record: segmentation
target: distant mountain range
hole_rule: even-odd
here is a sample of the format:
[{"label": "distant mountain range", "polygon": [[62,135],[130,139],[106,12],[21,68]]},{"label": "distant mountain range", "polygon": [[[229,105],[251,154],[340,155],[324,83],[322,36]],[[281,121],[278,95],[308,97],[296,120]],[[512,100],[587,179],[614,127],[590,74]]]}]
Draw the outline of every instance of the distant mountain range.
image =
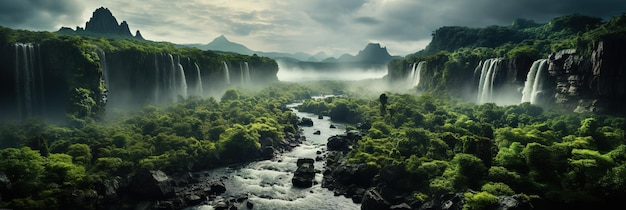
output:
[{"label": "distant mountain range", "polygon": [[355,56],[348,54],[341,55],[339,58],[331,57],[324,52],[320,52],[314,55],[300,52],[296,53],[265,52],[261,51],[254,51],[243,45],[238,43],[232,42],[222,35],[207,44],[191,44],[181,45],[179,46],[194,47],[204,50],[208,50],[237,53],[247,55],[251,55],[255,54],[279,60],[294,62],[357,62],[378,63],[376,64],[386,63],[394,59],[401,58],[401,56],[391,56],[388,52],[386,48],[377,43],[370,43]]}]

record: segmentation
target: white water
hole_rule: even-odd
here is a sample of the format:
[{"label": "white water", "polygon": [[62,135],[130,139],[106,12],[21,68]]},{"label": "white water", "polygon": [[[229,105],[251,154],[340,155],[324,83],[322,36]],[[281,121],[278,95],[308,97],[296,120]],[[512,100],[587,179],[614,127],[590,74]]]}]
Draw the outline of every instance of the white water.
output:
[{"label": "white water", "polygon": [[194,62],[194,64],[196,71],[196,78],[197,76],[195,91],[197,96],[203,96],[203,87],[201,75],[200,69],[197,63]]},{"label": "white water", "polygon": [[528,73],[522,93],[522,97],[521,101],[522,103],[527,102],[534,104],[538,103],[537,96],[542,90],[542,82],[544,77],[543,72],[547,71],[547,59],[540,59],[535,61],[534,61]]},{"label": "white water", "polygon": [[223,63],[224,68],[223,68],[225,80],[226,84],[230,84],[231,83],[230,78],[229,69],[227,64],[224,60]]},{"label": "white water", "polygon": [[[316,151],[325,151],[327,139],[331,136],[343,133],[346,125],[336,124],[336,129],[329,128],[331,124],[330,118],[319,119],[313,114],[294,111],[300,117],[307,117],[312,119],[315,127],[303,127],[303,133],[308,140],[291,151],[269,160],[258,161],[235,167],[226,167],[208,171],[212,180],[222,177],[228,177],[224,181],[227,190],[223,196],[248,197],[250,202],[254,204],[254,209],[274,209],[278,210],[289,209],[299,210],[304,209],[318,210],[323,209],[341,210],[360,209],[360,204],[353,203],[351,199],[341,196],[334,196],[333,192],[321,187],[323,173],[317,173],[315,179],[317,183],[310,188],[294,188],[290,182],[297,167],[296,162],[298,158],[316,158]],[[214,209],[209,204],[190,208],[186,210],[203,210]],[[314,164],[316,169],[323,170],[323,161],[316,161]],[[312,135],[317,130],[321,130],[321,135]],[[294,107],[298,104],[293,104],[288,107]]]},{"label": "white water", "polygon": [[414,63],[412,64],[412,68],[407,79],[410,85],[409,89],[410,88],[418,86],[421,78],[421,72],[424,67],[426,63],[425,61],[421,61],[418,63]]},{"label": "white water", "polygon": [[104,83],[107,90],[109,89],[109,77],[108,73],[109,71],[106,58],[106,54],[105,52],[101,50],[97,50],[97,54],[99,57],[102,70],[102,80]]},{"label": "white water", "polygon": [[30,43],[14,43],[15,53],[15,84],[18,118],[23,119],[39,114],[45,114],[45,101],[43,83],[43,74],[40,62],[40,53],[37,46]]},{"label": "white water", "polygon": [[187,93],[187,85],[186,78],[183,66],[179,63],[178,64],[178,72],[178,76],[177,76],[179,88],[178,86],[178,94],[182,96],[183,98],[187,98],[188,94]]},{"label": "white water", "polygon": [[240,71],[241,83],[242,85],[246,85],[250,84],[250,75],[249,66],[247,62],[244,62],[240,63]]},{"label": "white water", "polygon": [[477,98],[477,103],[481,104],[486,103],[494,102],[493,96],[493,92],[494,81],[497,75],[500,64],[503,59],[497,58],[492,58],[481,62],[477,68],[481,68],[481,74],[479,82]]},{"label": "white water", "polygon": [[245,82],[246,84],[250,84],[251,83],[250,70],[248,62],[244,62],[244,74]]}]

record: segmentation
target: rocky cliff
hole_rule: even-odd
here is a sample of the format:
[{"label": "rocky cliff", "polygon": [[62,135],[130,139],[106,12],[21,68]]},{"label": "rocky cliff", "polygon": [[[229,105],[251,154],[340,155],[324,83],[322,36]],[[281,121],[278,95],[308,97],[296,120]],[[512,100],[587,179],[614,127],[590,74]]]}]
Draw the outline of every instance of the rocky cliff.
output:
[{"label": "rocky cliff", "polygon": [[173,44],[167,45],[145,42],[138,43],[126,40],[114,40],[86,39],[81,37],[13,30],[0,27],[0,70],[0,121],[17,121],[35,117],[58,121],[75,120],[100,118],[109,110],[131,110],[149,104],[169,104],[192,96],[207,97],[220,97],[224,90],[238,86],[243,87],[251,87],[277,81],[278,66],[275,61],[265,57],[218,53],[187,48],[175,48]]},{"label": "rocky cliff", "polygon": [[554,53],[549,56],[549,71],[554,89],[553,100],[557,104],[577,112],[598,112],[615,111],[623,113],[626,111],[623,105],[623,97],[626,96],[626,63],[622,60],[626,54],[626,50],[621,47],[626,46],[626,42],[622,40],[617,41],[599,41],[590,55],[584,55],[574,49],[564,50]]},{"label": "rocky cliff", "polygon": [[117,19],[113,15],[109,9],[102,7],[100,7],[93,12],[90,20],[86,22],[85,28],[77,27],[75,31],[67,27],[62,27],[58,32],[66,34],[77,35],[89,35],[104,36],[124,38],[134,38],[142,40],[144,39],[138,29],[135,36],[131,34],[128,23],[125,21],[118,23]]},{"label": "rocky cliff", "polygon": [[[431,44],[424,50],[404,58],[395,60],[389,63],[389,78],[392,83],[399,84],[407,83],[418,62],[426,62],[420,73],[421,80],[415,88],[419,91],[438,92],[446,92],[478,103],[493,102],[500,104],[513,104],[522,102],[523,92],[529,78],[533,79],[536,72],[531,72],[535,61],[546,59],[546,73],[539,69],[538,90],[532,93],[538,98],[535,102],[546,107],[558,106],[576,112],[613,112],[626,113],[626,109],[620,103],[626,91],[624,71],[626,64],[623,60],[626,53],[626,15],[617,16],[606,22],[598,22],[597,18],[574,15],[557,18],[547,24],[532,24],[521,29],[517,26],[491,27],[484,29],[469,29],[465,30],[461,27],[444,27],[441,34],[435,33]],[[498,57],[498,65],[494,66],[489,77],[482,78],[489,79],[489,88],[480,82],[481,76],[486,76],[488,68],[482,68],[481,63]],[[478,95],[484,88],[488,88],[490,100],[480,101]],[[452,43],[462,43],[457,46],[442,45],[442,40],[447,38]],[[501,36],[509,33],[511,37]],[[449,31],[456,31],[453,36]],[[440,48],[445,50],[433,52]],[[481,43],[471,43],[473,40]]]}]

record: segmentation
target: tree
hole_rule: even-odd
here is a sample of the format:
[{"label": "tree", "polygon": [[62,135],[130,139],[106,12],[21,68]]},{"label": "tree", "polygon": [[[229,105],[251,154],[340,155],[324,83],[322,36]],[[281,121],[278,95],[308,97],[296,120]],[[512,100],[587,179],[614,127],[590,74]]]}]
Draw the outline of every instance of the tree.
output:
[{"label": "tree", "polygon": [[73,162],[81,164],[86,165],[90,164],[92,157],[91,150],[88,144],[74,144],[69,146],[67,154],[73,157]]},{"label": "tree", "polygon": [[234,89],[228,89],[223,95],[221,99],[222,102],[228,101],[235,100],[239,99],[240,95],[238,91]]},{"label": "tree", "polygon": [[388,102],[388,98],[386,94],[384,93],[379,96],[379,100],[381,105],[380,109],[381,113],[381,115],[385,115],[386,113],[386,107]]},{"label": "tree", "polygon": [[44,159],[38,152],[27,147],[23,147],[19,149],[15,148],[9,148],[0,150],[0,171],[6,174],[12,185],[12,190],[11,194],[1,195],[6,198],[22,197],[31,194],[36,191],[40,184],[40,182],[45,170],[44,165]]},{"label": "tree", "polygon": [[238,124],[234,124],[231,128],[229,128],[221,135],[217,145],[220,152],[221,157],[227,161],[231,161],[238,162],[248,160],[255,158],[259,155],[260,150],[259,135],[256,131],[248,129],[242,125]]}]

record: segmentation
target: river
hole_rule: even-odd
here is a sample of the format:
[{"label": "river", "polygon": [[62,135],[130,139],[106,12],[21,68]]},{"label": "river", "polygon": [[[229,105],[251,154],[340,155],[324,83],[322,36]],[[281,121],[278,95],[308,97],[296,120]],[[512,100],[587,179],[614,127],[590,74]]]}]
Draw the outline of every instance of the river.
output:
[{"label": "river", "polygon": [[[272,159],[254,162],[237,166],[225,167],[208,171],[209,175],[214,179],[222,178],[227,191],[220,196],[227,197],[248,197],[248,201],[254,205],[252,209],[261,209],[265,210],[278,209],[282,210],[289,209],[299,210],[308,209],[322,210],[327,209],[340,210],[360,209],[360,204],[353,203],[351,199],[341,196],[335,196],[333,192],[321,187],[323,173],[316,173],[315,184],[309,188],[296,188],[292,186],[291,180],[297,168],[296,161],[300,158],[314,158],[325,154],[327,141],[330,136],[344,133],[345,125],[331,122],[330,118],[318,119],[317,115],[299,111],[295,109],[298,103],[288,105],[298,117],[304,117],[311,118],[314,123],[313,127],[302,126],[304,136],[306,136],[306,141],[289,152],[283,153]],[[208,210],[215,209],[210,204],[188,208],[187,210]],[[324,171],[324,161],[315,161],[315,168]],[[316,130],[320,130],[320,135],[313,135]],[[337,128],[329,128],[332,123]],[[323,154],[317,154],[319,150]],[[245,206],[239,209],[246,209]]]}]

